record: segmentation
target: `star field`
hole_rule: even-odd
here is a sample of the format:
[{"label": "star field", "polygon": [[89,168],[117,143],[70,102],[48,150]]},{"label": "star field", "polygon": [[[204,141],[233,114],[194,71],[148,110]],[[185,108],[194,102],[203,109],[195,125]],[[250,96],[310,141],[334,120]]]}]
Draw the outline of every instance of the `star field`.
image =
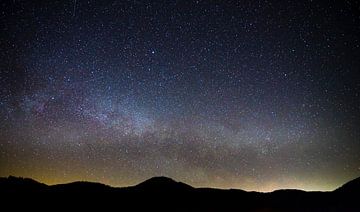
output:
[{"label": "star field", "polygon": [[79,180],[96,181],[116,186],[132,185],[153,176],[165,175],[195,186],[201,186],[266,191],[282,188],[296,188],[308,190],[331,190],[360,175],[359,115],[360,111],[360,26],[359,5],[349,1],[161,1],[80,1],[5,1],[0,4],[0,73],[0,176],[15,175],[33,178],[51,184]]}]

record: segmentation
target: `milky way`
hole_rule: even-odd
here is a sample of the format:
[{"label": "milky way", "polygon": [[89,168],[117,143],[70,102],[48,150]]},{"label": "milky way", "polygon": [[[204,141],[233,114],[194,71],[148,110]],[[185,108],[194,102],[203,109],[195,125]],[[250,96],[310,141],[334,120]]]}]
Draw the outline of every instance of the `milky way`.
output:
[{"label": "milky way", "polygon": [[332,190],[348,180],[360,175],[360,142],[359,138],[360,86],[359,70],[360,66],[360,7],[350,1],[102,1],[74,1],[50,1],[41,3],[36,1],[3,1],[0,8],[0,72],[0,176],[12,175],[30,177],[50,184],[81,180],[102,182],[115,186],[132,185],[153,176],[164,175],[197,187],[201,186],[266,191],[282,188],[296,188],[308,190]]}]

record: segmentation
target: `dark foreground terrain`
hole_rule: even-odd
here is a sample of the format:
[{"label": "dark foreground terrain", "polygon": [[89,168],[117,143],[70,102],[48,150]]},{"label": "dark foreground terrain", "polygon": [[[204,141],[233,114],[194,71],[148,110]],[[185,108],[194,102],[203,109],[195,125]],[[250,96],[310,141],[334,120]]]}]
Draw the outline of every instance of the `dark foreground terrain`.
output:
[{"label": "dark foreground terrain", "polygon": [[248,192],[241,190],[232,189],[228,190],[205,188],[194,188],[186,184],[164,177],[154,177],[135,186],[120,188],[111,187],[103,184],[86,182],[77,182],[66,184],[62,184],[49,186],[35,181],[31,179],[12,177],[5,178],[0,178],[0,183],[1,207],[7,209],[2,211],[13,211],[17,209],[54,211],[59,210],[73,211],[75,209],[85,210],[116,211],[132,211],[136,210],[147,211],[360,211],[360,178],[355,179],[345,184],[339,188],[331,192],[307,192],[299,190],[278,190],[270,193]]}]

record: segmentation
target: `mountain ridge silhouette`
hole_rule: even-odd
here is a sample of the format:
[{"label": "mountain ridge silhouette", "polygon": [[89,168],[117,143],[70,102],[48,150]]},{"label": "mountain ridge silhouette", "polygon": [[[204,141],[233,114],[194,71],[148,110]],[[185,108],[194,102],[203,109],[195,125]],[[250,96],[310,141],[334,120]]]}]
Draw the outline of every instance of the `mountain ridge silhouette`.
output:
[{"label": "mountain ridge silhouette", "polygon": [[0,177],[0,196],[5,198],[5,203],[13,201],[28,202],[28,205],[34,204],[38,209],[37,200],[43,200],[40,205],[46,204],[57,205],[62,202],[64,206],[71,205],[79,207],[92,209],[98,207],[104,207],[108,208],[115,207],[125,208],[131,210],[141,210],[145,208],[149,210],[166,211],[186,210],[215,211],[231,210],[252,211],[360,211],[360,207],[357,198],[360,194],[360,177],[346,183],[333,191],[324,192],[316,191],[308,191],[289,189],[283,189],[270,192],[250,192],[238,189],[196,188],[186,184],[164,176],[151,178],[133,186],[123,187],[112,187],[104,184],[93,182],[85,182],[81,181],[63,184],[49,185],[44,184],[29,178],[25,178],[9,176],[9,177]]}]

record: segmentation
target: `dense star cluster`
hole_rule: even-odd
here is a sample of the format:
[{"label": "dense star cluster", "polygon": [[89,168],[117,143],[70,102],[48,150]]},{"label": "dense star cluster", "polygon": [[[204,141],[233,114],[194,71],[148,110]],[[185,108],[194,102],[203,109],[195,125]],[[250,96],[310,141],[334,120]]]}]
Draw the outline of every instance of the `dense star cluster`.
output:
[{"label": "dense star cluster", "polygon": [[0,9],[0,176],[14,175],[28,177],[52,184],[78,180],[97,181],[116,186],[132,185],[153,176],[165,175],[192,185],[265,191],[281,188],[296,188],[308,190],[331,190],[349,180],[360,175],[360,78],[360,17],[359,6],[349,1],[176,1],[84,1],[32,1],[1,1]]}]

